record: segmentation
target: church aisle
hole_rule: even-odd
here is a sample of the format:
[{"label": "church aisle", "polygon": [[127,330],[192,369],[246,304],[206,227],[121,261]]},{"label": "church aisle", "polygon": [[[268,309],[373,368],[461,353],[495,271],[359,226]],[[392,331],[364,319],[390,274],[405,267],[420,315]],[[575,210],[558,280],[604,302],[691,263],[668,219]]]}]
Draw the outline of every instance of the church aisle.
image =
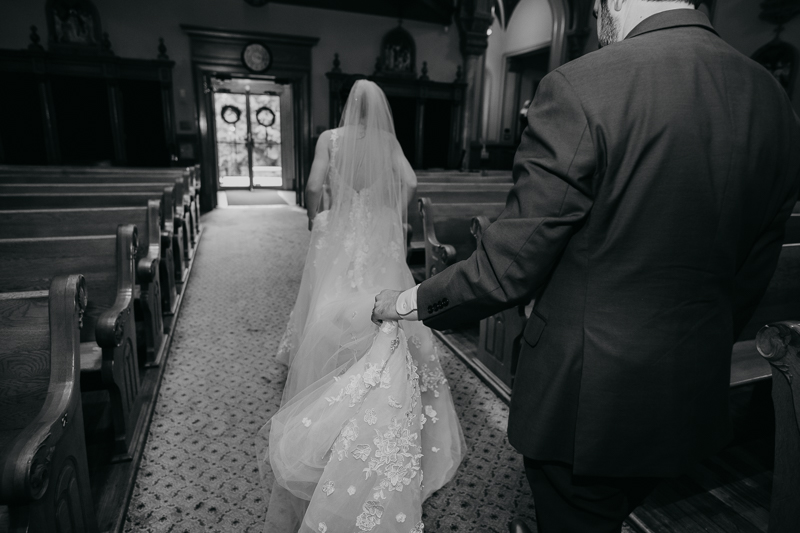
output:
[{"label": "church aisle", "polygon": [[[261,531],[269,497],[259,478],[255,452],[256,432],[278,407],[287,369],[273,360],[298,289],[309,238],[304,210],[288,206],[269,206],[260,208],[218,209],[203,217],[204,234],[176,332],[125,523],[125,532],[230,532]],[[440,346],[441,361],[453,391],[454,402],[464,430],[468,451],[456,478],[424,503],[425,532],[505,532],[511,518],[522,515],[533,525],[533,506],[520,458],[505,439],[508,408],[444,347]]]}]

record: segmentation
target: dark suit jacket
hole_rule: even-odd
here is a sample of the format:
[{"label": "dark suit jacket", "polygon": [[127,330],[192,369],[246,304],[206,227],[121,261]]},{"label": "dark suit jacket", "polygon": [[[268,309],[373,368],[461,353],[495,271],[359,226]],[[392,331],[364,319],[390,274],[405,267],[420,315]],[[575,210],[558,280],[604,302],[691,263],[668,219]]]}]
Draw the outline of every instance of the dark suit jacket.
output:
[{"label": "dark suit jacket", "polygon": [[701,12],[683,9],[657,14],[643,21],[625,39],[562,66],[543,79],[528,115],[529,122],[514,162],[514,185],[502,215],[483,235],[481,246],[471,257],[422,283],[417,294],[421,320],[434,329],[450,328],[460,322],[485,317],[537,295],[536,305],[526,327],[512,395],[508,435],[512,446],[528,457],[572,463],[575,474],[618,476],[671,476],[725,444],[729,437],[727,403],[732,343],[760,300],[777,263],[785,223],[797,198],[800,175],[800,124],[784,91],[766,70],[722,42]]}]

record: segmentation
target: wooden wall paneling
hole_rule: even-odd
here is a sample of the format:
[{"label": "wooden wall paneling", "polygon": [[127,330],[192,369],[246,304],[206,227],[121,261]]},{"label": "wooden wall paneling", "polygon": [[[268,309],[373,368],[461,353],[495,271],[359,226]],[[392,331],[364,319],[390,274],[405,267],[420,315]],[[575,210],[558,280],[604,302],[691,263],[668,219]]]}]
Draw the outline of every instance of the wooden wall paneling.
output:
[{"label": "wooden wall paneling", "polygon": [[292,86],[288,85],[284,90],[280,102],[281,128],[281,156],[283,187],[284,190],[296,190],[298,180],[296,171],[299,161],[296,161],[298,155],[296,150],[297,142],[294,125],[294,112]]},{"label": "wooden wall paneling", "polygon": [[[379,85],[384,92],[391,107],[397,139],[412,167],[416,169],[426,168],[426,151],[431,139],[430,135],[448,137],[438,144],[436,149],[441,149],[445,155],[443,164],[433,165],[437,167],[458,168],[461,158],[460,149],[466,84],[459,81],[447,83],[405,78],[395,78],[379,75],[369,76],[331,71],[326,74],[329,81],[329,112],[331,129],[338,126],[343,106],[355,81],[359,79],[369,79]],[[437,127],[431,122],[449,115],[447,124]],[[451,108],[447,111],[442,111],[439,106],[447,106],[449,102]]]},{"label": "wooden wall paneling", "polygon": [[54,106],[52,88],[49,80],[42,76],[39,85],[39,94],[42,104],[42,118],[44,125],[45,141],[45,145],[47,157],[46,163],[51,164],[58,164],[62,162],[60,145],[58,137],[56,120],[53,112]]},{"label": "wooden wall paneling", "polygon": [[425,139],[424,140],[425,127],[425,118],[426,100],[423,98],[418,98],[416,102],[415,145],[415,150],[414,159],[419,167],[423,167],[423,155]]},{"label": "wooden wall paneling", "polygon": [[178,162],[178,151],[176,143],[176,134],[172,74],[172,67],[161,66],[158,70],[158,74],[161,91],[161,103],[163,115],[163,126],[166,144],[169,149],[171,162]]},{"label": "wooden wall paneling", "polygon": [[[3,160],[7,163],[47,164],[112,162],[116,164],[128,163],[126,142],[124,101],[119,87],[127,80],[147,80],[161,84],[162,117],[155,119],[160,125],[163,119],[166,148],[159,150],[168,154],[157,162],[151,160],[150,164],[169,165],[174,144],[174,113],[172,100],[171,70],[174,63],[165,59],[149,60],[119,58],[112,55],[87,55],[53,53],[40,50],[0,50],[0,78],[17,79],[33,76],[38,86],[30,92],[38,98],[38,105],[28,104],[28,109],[39,108],[36,118],[42,125],[44,141],[44,157],[40,154],[32,158],[16,157],[18,151],[9,152],[10,143],[5,135]],[[128,110],[128,115],[135,115],[140,119],[138,110]],[[33,143],[41,146],[41,136]]]},{"label": "wooden wall paneling", "polygon": [[[114,148],[114,163],[120,166],[124,166],[128,164],[126,153],[126,146],[125,123],[122,112],[123,104],[118,80],[108,80],[107,87],[112,135],[112,139]],[[127,122],[134,122],[133,117]]]}]

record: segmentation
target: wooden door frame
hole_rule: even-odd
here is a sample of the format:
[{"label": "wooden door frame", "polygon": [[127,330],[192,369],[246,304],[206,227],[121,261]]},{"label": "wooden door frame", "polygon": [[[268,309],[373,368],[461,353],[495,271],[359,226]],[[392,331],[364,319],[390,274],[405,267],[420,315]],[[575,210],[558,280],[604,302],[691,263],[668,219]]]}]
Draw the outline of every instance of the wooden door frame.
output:
[{"label": "wooden door frame", "polygon": [[[264,88],[271,94],[277,95],[280,99],[280,106],[279,111],[281,119],[281,146],[282,188],[286,190],[295,190],[297,179],[296,175],[295,146],[296,138],[294,124],[294,107],[292,85],[278,83],[274,80],[257,78],[252,76],[229,80],[233,86],[231,92],[235,94],[247,94],[246,89],[234,86],[239,85],[256,85],[255,91],[250,91],[249,95],[264,94]],[[209,131],[208,136],[216,141],[215,125],[217,121],[213,120],[208,123]],[[214,169],[218,169],[218,161],[216,157],[216,146],[213,146],[214,164]],[[213,107],[213,95],[207,99],[210,106],[206,113]],[[204,91],[208,84],[208,74],[205,74],[204,83]],[[219,185],[218,177],[217,175],[217,185]],[[210,94],[214,93],[213,89]]]},{"label": "wooden door frame", "polygon": [[[271,81],[290,86],[293,100],[295,154],[292,159],[294,170],[293,182],[295,191],[300,195],[310,163],[311,118],[310,109],[311,47],[317,44],[319,38],[246,31],[240,31],[185,25],[181,25],[182,30],[189,35],[191,44],[192,69],[197,108],[198,128],[200,134],[201,188],[201,208],[204,213],[216,207],[218,185],[216,162],[216,151],[213,118],[209,112],[213,107],[213,93],[207,83],[208,77],[219,74]],[[241,51],[248,44],[255,41],[265,44],[272,52],[272,66],[264,73],[253,73],[242,64]]]}]

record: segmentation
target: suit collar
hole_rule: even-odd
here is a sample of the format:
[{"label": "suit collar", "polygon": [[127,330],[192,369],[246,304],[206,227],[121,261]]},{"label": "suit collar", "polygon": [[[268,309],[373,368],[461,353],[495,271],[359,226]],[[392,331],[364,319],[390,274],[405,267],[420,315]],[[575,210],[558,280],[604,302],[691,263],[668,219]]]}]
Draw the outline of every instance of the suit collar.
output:
[{"label": "suit collar", "polygon": [[716,33],[710,22],[705,14],[695,9],[676,9],[663,12],[650,16],[641,22],[627,35],[625,39],[629,39],[645,33],[676,27],[689,26],[699,26]]}]

